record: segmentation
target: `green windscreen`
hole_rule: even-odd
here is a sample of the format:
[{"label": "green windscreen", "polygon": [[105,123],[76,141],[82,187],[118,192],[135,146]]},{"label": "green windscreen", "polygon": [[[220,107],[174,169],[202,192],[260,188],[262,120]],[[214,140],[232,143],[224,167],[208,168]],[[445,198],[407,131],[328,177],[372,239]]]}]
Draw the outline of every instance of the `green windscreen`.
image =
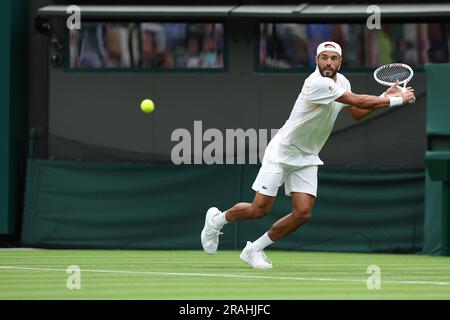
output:
[{"label": "green windscreen", "polygon": [[450,64],[445,64],[428,64],[424,66],[427,74],[427,102],[430,107],[427,108],[427,122],[426,131],[428,135],[450,135],[450,127],[449,123],[450,115],[450,108],[448,102],[448,93],[449,91],[447,82],[443,79],[447,79],[450,72]]},{"label": "green windscreen", "polygon": [[[169,164],[95,163],[84,162],[40,160],[30,159],[28,169],[22,240],[26,245],[46,247],[144,249],[201,249],[200,238],[206,210],[213,205],[224,211],[239,201],[251,202],[254,196],[251,185],[259,169],[258,165],[191,165],[177,166]],[[275,243],[271,249],[365,252],[416,252],[421,250],[423,238],[424,186],[424,169],[381,170],[334,169],[327,167],[320,167],[318,197],[311,220],[307,224],[290,236]],[[273,222],[290,212],[290,200],[281,188],[271,213],[262,219],[229,224],[224,227],[220,242],[220,249],[241,249],[247,240],[253,241],[267,230]]]}]

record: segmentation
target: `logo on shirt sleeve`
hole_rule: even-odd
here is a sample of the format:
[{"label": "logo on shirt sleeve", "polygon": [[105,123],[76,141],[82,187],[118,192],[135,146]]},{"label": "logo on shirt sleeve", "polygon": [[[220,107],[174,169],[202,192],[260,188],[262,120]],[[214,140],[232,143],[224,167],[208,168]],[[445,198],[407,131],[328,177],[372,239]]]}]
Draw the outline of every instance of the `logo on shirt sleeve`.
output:
[{"label": "logo on shirt sleeve", "polygon": [[331,95],[335,95],[337,90],[336,86],[331,86],[331,84],[328,88],[329,90],[329,94]]}]

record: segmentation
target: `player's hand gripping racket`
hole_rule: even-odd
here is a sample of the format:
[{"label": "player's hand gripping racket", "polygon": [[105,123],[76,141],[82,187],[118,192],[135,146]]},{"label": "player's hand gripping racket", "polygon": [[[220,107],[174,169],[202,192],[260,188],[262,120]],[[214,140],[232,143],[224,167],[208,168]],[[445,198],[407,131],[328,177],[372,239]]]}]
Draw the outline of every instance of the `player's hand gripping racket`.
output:
[{"label": "player's hand gripping racket", "polygon": [[[414,73],[411,67],[405,64],[399,63],[390,64],[384,65],[378,68],[374,72],[374,79],[379,83],[383,85],[390,86],[394,85],[398,80],[398,85],[402,92],[407,92],[406,86],[408,82],[413,78]],[[408,103],[413,103],[414,101],[411,97]],[[403,87],[399,86],[403,84]]]}]

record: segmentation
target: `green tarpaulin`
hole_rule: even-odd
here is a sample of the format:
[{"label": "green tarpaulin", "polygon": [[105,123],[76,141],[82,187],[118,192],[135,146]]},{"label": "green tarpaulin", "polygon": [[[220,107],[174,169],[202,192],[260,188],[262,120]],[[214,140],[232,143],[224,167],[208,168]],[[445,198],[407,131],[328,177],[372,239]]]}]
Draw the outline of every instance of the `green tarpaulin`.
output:
[{"label": "green tarpaulin", "polygon": [[[251,185],[259,169],[258,165],[189,165],[118,163],[93,163],[70,161],[58,161],[31,159],[28,164],[27,185],[22,236],[22,241],[30,246],[53,247],[146,249],[201,249],[200,236],[206,210],[213,205],[224,211],[239,201],[251,202],[254,196]],[[303,227],[290,236],[272,245],[273,249],[328,251],[370,252],[416,252],[421,250],[423,242],[424,196],[424,169],[384,170],[337,169],[325,167],[319,168],[319,183],[318,196],[311,220]],[[268,229],[272,223],[290,211],[290,198],[285,196],[282,187],[272,212],[263,219],[225,225],[219,249],[241,249],[247,240],[253,241]]]}]

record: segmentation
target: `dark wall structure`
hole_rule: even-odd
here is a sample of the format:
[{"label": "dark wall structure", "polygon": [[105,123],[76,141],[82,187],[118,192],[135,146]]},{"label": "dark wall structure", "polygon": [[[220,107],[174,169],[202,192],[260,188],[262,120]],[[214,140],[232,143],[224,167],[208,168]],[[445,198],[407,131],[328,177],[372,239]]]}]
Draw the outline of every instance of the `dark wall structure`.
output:
[{"label": "dark wall structure", "polygon": [[[57,159],[101,160],[102,156],[115,160],[148,160],[170,161],[171,150],[177,142],[171,141],[171,135],[177,128],[185,128],[193,134],[195,121],[202,120],[203,130],[218,128],[225,136],[225,129],[279,129],[288,117],[304,81],[312,69],[300,70],[296,72],[264,72],[257,70],[258,25],[260,21],[270,21],[275,18],[227,17],[212,19],[224,23],[226,28],[226,66],[224,71],[217,72],[185,71],[170,72],[93,70],[89,71],[68,70],[64,64],[57,67],[49,66],[49,115],[48,130],[49,157]],[[343,111],[337,120],[333,136],[324,148],[322,155],[327,164],[342,166],[397,166],[422,167],[425,148],[425,106],[426,84],[423,70],[418,70],[410,84],[415,88],[418,99],[415,105],[408,108],[374,112],[367,122],[355,126],[348,114]],[[385,88],[374,81],[370,70],[356,72],[344,69],[342,73],[351,81],[353,92],[379,95]],[[139,108],[140,100],[150,98],[156,102],[156,111],[150,115],[143,115]],[[62,39],[66,39],[65,21],[62,17],[51,19],[56,33]],[[169,16],[165,19],[184,19]],[[98,153],[87,151],[98,149]],[[200,21],[208,19],[200,16]],[[164,16],[157,18],[164,21]]]},{"label": "dark wall structure", "polygon": [[[0,5],[0,31],[2,42],[2,48],[0,52],[0,104],[0,126],[1,130],[0,139],[0,239],[13,240],[17,239],[18,231],[20,230],[23,199],[25,172],[26,138],[26,105],[28,101],[26,92],[27,86],[27,65],[26,60],[28,47],[27,42],[26,21],[27,2],[22,0],[16,1],[2,1]],[[18,16],[22,19],[14,19]]]},{"label": "dark wall structure", "polygon": [[[227,24],[227,61],[225,70],[220,72],[85,72],[69,70],[63,65],[55,66],[48,62],[54,49],[48,37],[34,28],[38,9],[46,5],[70,5],[68,1],[42,1],[28,2],[27,72],[28,76],[28,129],[23,125],[21,136],[29,135],[27,186],[23,232],[11,228],[6,233],[20,235],[24,244],[38,246],[133,248],[197,248],[199,222],[205,208],[216,203],[224,209],[235,201],[252,201],[251,182],[257,171],[257,166],[236,165],[222,166],[175,166],[170,163],[171,151],[176,143],[170,139],[174,129],[185,128],[194,135],[194,121],[202,121],[203,129],[216,128],[225,133],[225,129],[276,129],[282,126],[288,116],[306,78],[311,70],[296,72],[263,72],[256,70],[257,24],[262,19],[253,17],[214,18]],[[326,164],[319,176],[323,184],[313,221],[299,237],[279,245],[279,249],[375,252],[416,252],[421,250],[423,241],[425,125],[426,103],[426,78],[423,70],[418,70],[410,84],[416,88],[417,103],[411,106],[375,112],[366,120],[355,124],[344,110],[339,116],[332,134],[320,155]],[[374,81],[371,72],[345,72],[355,93],[380,94],[385,88]],[[244,236],[255,233],[244,223],[230,233],[224,243],[226,248],[233,249],[242,245]],[[187,224],[186,234],[175,237],[176,230],[169,230],[164,236],[157,226],[172,219]],[[181,2],[117,1],[80,1],[79,4],[138,4],[185,4]],[[51,22],[55,33],[67,47],[64,17],[52,17]],[[143,114],[139,109],[139,102],[148,97],[156,102],[156,110],[151,114]],[[290,201],[288,197],[280,197],[273,220],[289,209]],[[156,197],[179,203],[188,201],[189,205],[171,212]],[[337,217],[349,227],[340,233],[329,223]],[[354,198],[346,200],[346,191],[352,193],[364,190],[352,212]],[[217,177],[222,177],[226,183],[221,189],[213,190]],[[374,209],[362,218],[364,203],[371,203]],[[223,1],[216,4],[237,5],[255,3],[251,1],[228,2]],[[9,216],[20,217],[23,211],[18,206]],[[168,188],[165,194],[157,192],[159,185]],[[127,230],[121,229],[130,216]],[[261,223],[261,232],[269,225]],[[118,192],[124,197],[111,197]],[[343,187],[338,181],[346,181]],[[405,193],[400,192],[405,184]]]}]

